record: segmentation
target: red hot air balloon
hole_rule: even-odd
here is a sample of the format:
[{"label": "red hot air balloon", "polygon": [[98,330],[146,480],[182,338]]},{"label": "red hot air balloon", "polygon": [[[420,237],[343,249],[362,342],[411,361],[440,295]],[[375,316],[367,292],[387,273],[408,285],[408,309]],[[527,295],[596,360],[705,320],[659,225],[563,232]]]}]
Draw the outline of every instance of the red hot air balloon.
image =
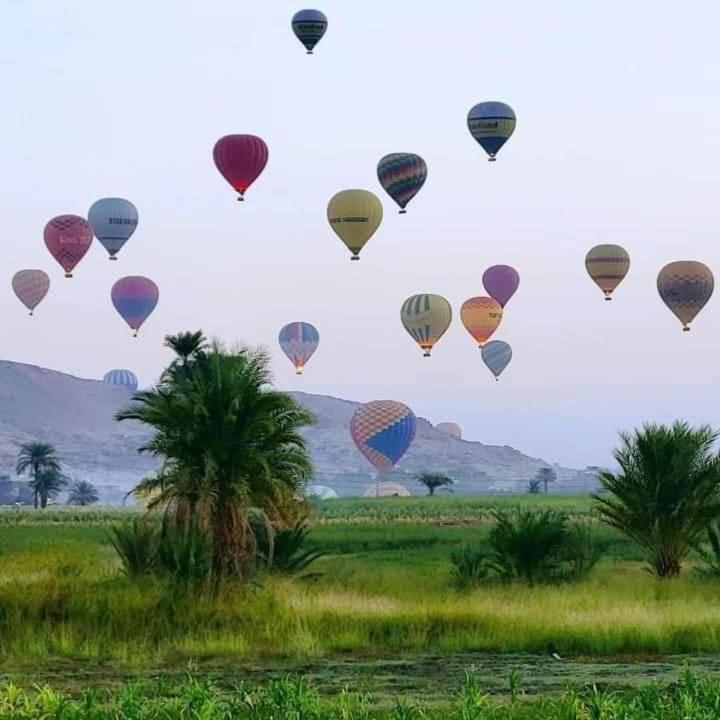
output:
[{"label": "red hot air balloon", "polygon": [[213,153],[214,161],[219,171],[228,182],[239,194],[238,201],[244,200],[244,193],[252,184],[262,172],[267,164],[269,152],[266,143],[260,138],[253,135],[238,134],[225,136],[218,140],[214,147]]},{"label": "red hot air balloon", "polygon": [[74,215],[61,215],[50,220],[45,227],[44,234],[45,243],[51,254],[64,270],[66,278],[71,278],[74,269],[90,248],[93,238],[93,233],[88,223],[84,218]]},{"label": "red hot air balloon", "polygon": [[156,307],[159,299],[159,289],[153,281],[145,277],[139,276],[128,276],[117,281],[113,287],[111,293],[112,302],[116,310],[134,332],[136,338],[140,328]]}]

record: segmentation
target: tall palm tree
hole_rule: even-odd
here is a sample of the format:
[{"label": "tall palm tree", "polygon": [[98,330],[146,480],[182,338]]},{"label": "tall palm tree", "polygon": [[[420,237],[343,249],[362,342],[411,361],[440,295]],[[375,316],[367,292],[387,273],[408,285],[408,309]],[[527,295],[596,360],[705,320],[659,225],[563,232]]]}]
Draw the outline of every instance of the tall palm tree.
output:
[{"label": "tall palm tree", "polygon": [[433,496],[437,488],[448,487],[454,483],[453,479],[445,475],[440,473],[424,472],[419,475],[415,480],[427,488],[429,496]]},{"label": "tall palm tree", "polygon": [[84,480],[74,481],[70,489],[67,504],[69,505],[86,506],[94,504],[99,501],[99,496],[96,487],[90,482]]},{"label": "tall palm tree", "polygon": [[288,522],[287,509],[292,497],[301,494],[304,482],[311,476],[312,467],[305,441],[299,430],[315,420],[290,395],[271,389],[268,357],[262,353],[244,349],[228,351],[217,342],[207,349],[198,349],[184,360],[184,372],[166,372],[157,388],[136,394],[133,405],[117,415],[117,420],[138,420],[154,429],[154,436],[142,450],[165,459],[161,472],[140,484],[137,492],[154,496],[147,507],[164,509],[166,520],[189,531],[199,528],[207,535],[213,545],[213,572],[217,579],[227,574],[241,575],[255,557],[255,540],[250,517],[251,509],[260,508],[270,520]]},{"label": "tall palm tree", "polygon": [[659,577],[673,577],[680,573],[683,561],[711,522],[720,517],[720,459],[711,451],[718,434],[707,426],[692,428],[682,421],[669,426],[649,424],[631,434],[621,434],[621,445],[613,455],[621,470],[617,473],[602,471],[598,477],[607,494],[594,496],[601,519],[633,540],[644,550],[651,568]]},{"label": "tall palm tree", "polygon": [[[43,472],[60,473],[60,463],[55,449],[51,444],[43,442],[30,442],[22,445],[17,459],[16,470],[16,475],[24,475],[27,471],[31,478],[31,485]],[[39,502],[39,496],[37,491],[33,489],[34,494],[33,498],[34,502],[34,506],[37,510]]]},{"label": "tall palm tree", "polygon": [[196,331],[194,332],[185,332],[174,335],[167,335],[164,342],[164,346],[174,351],[177,357],[176,362],[181,365],[185,365],[198,355],[207,349],[207,341],[202,331]]},{"label": "tall palm tree", "polygon": [[32,490],[39,499],[41,509],[46,509],[49,499],[55,498],[67,483],[66,479],[58,470],[52,469],[42,469],[33,479],[30,483]]}]

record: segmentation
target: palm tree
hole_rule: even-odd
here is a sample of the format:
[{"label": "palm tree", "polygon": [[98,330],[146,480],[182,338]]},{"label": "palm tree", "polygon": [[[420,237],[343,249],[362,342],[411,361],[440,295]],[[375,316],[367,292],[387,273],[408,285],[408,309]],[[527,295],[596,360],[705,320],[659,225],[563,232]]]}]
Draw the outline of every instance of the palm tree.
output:
[{"label": "palm tree", "polygon": [[99,501],[99,496],[97,490],[94,485],[89,482],[84,480],[80,480],[73,483],[70,489],[67,504],[69,505],[86,506],[94,504]]},{"label": "palm tree", "polygon": [[184,372],[166,372],[157,388],[136,394],[133,405],[117,415],[117,420],[137,420],[155,429],[154,436],[142,450],[164,459],[162,471],[138,485],[137,492],[152,496],[147,508],[164,508],[166,521],[191,533],[198,528],[210,539],[213,550],[213,573],[217,580],[227,574],[242,575],[255,559],[256,544],[250,516],[252,508],[259,508],[275,524],[290,524],[295,495],[301,495],[304,483],[311,475],[312,467],[305,441],[299,431],[315,419],[288,394],[273,390],[270,385],[269,360],[265,353],[243,349],[228,351],[215,342],[207,349],[199,346],[189,355],[179,355]]},{"label": "palm tree", "polygon": [[49,499],[55,498],[67,483],[67,479],[63,476],[59,470],[53,469],[42,469],[33,479],[30,483],[31,488],[40,502],[40,509],[46,509]]},{"label": "palm tree", "polygon": [[720,459],[711,451],[718,434],[708,426],[692,428],[682,421],[669,426],[649,424],[631,434],[621,434],[621,447],[615,451],[614,457],[621,470],[617,473],[601,471],[599,478],[607,494],[594,496],[601,519],[633,540],[643,549],[653,572],[660,577],[667,578],[678,575],[685,558],[712,521],[720,517]]},{"label": "palm tree", "polygon": [[548,484],[556,481],[557,477],[556,473],[554,469],[550,467],[543,467],[538,470],[536,474],[535,479],[544,486],[544,493],[547,494],[548,490]]},{"label": "palm tree", "polygon": [[429,496],[433,496],[437,488],[448,487],[454,483],[453,479],[445,475],[440,473],[425,472],[418,476],[415,480],[423,485],[427,488]]},{"label": "palm tree", "polygon": [[165,336],[164,346],[174,351],[177,357],[173,365],[185,366],[207,348],[207,341],[202,331],[186,332]]},{"label": "palm tree", "polygon": [[[30,442],[22,445],[17,459],[16,470],[16,475],[23,475],[28,472],[31,478],[31,487],[43,472],[60,473],[60,464],[55,449],[51,444],[42,442]],[[38,508],[39,499],[38,492],[33,488],[34,494],[33,499],[35,508]]]},{"label": "palm tree", "polygon": [[542,480],[535,478],[537,479],[531,479],[528,484],[527,489],[527,493],[535,495],[540,493],[540,491],[542,484]]}]

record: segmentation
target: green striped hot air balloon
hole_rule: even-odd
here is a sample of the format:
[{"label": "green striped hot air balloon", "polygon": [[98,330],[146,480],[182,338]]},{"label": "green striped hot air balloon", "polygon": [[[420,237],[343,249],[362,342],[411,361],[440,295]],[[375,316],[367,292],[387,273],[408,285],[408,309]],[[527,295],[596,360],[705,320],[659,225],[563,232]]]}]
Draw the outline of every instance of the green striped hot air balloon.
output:
[{"label": "green striped hot air balloon", "polygon": [[410,297],[402,304],[401,313],[401,321],[405,329],[424,352],[424,357],[429,357],[434,346],[446,332],[452,320],[452,310],[448,301],[443,296],[432,294],[418,294]]}]

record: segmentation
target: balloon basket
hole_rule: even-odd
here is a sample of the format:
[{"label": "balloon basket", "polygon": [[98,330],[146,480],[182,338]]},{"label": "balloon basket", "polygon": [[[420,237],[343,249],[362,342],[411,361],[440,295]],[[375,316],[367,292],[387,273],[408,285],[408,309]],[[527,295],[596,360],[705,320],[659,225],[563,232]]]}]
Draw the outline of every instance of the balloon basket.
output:
[{"label": "balloon basket", "polygon": [[400,215],[408,213],[407,212],[407,210],[403,208],[399,212]]},{"label": "balloon basket", "polygon": [[34,314],[33,311],[30,311],[29,314],[30,317],[33,317]]},{"label": "balloon basket", "polygon": [[73,277],[72,273],[65,272],[65,278],[67,279],[71,279]]},{"label": "balloon basket", "polygon": [[307,50],[306,53],[308,55],[314,55],[313,50]]},{"label": "balloon basket", "polygon": [[237,198],[237,201],[240,202],[244,202],[244,196],[241,194],[239,194]]},{"label": "balloon basket", "polygon": [[138,330],[135,330],[133,333],[133,337],[136,338],[138,337]]},{"label": "balloon basket", "polygon": [[612,297],[608,295],[604,298],[606,302],[612,301]]},{"label": "balloon basket", "polygon": [[683,332],[688,332],[690,331],[690,327],[688,326],[684,326],[683,328]]},{"label": "balloon basket", "polygon": [[431,354],[429,350],[425,350],[423,357],[429,358],[430,356],[431,358]]},{"label": "balloon basket", "polygon": [[297,369],[296,371],[296,375],[303,375],[303,370],[301,369]]},{"label": "balloon basket", "polygon": [[489,156],[488,162],[496,162],[496,157],[492,156],[490,158]]},{"label": "balloon basket", "polygon": [[360,258],[359,255],[355,255],[351,256],[351,261],[359,261]]},{"label": "balloon basket", "polygon": [[109,258],[110,261],[117,261],[117,257],[115,255],[111,255]]}]

